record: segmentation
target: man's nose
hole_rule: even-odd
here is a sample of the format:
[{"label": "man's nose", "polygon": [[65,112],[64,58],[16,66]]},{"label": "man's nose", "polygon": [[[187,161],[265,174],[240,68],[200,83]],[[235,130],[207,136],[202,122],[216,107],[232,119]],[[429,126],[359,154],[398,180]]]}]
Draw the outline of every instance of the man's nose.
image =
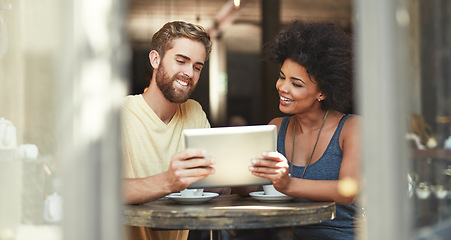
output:
[{"label": "man's nose", "polygon": [[185,76],[189,78],[193,78],[194,72],[194,66],[187,64],[187,65],[183,70],[184,77]]}]

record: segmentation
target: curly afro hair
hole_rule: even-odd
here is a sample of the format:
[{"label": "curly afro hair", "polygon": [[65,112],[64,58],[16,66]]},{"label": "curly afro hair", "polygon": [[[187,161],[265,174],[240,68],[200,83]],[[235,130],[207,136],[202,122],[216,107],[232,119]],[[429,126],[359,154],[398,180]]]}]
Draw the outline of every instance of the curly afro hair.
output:
[{"label": "curly afro hair", "polygon": [[353,52],[352,48],[353,42],[351,37],[342,29],[333,24],[328,23],[301,21],[297,20],[284,29],[275,39],[272,43],[266,46],[266,60],[272,61],[281,64],[288,58],[306,68],[308,74],[313,77],[318,85],[319,90],[325,94],[326,99],[320,103],[323,110],[334,110],[342,112],[349,111],[353,96],[352,90],[353,86]]}]

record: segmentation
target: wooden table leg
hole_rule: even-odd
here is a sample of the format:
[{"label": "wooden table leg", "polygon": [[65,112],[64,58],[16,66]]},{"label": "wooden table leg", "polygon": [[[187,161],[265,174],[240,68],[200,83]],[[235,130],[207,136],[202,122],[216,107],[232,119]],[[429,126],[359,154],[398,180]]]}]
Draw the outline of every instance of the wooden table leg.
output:
[{"label": "wooden table leg", "polygon": [[210,240],[220,240],[221,238],[221,231],[219,230],[210,230]]}]

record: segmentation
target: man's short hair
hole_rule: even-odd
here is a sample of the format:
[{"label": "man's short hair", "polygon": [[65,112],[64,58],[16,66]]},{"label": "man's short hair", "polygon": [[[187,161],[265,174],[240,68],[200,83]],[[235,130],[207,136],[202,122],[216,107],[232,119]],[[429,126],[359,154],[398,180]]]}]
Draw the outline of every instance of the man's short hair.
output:
[{"label": "man's short hair", "polygon": [[210,52],[212,44],[209,35],[202,26],[189,23],[181,21],[167,22],[160,30],[153,35],[151,43],[151,50],[155,50],[163,57],[167,51],[173,47],[173,40],[179,38],[184,37],[193,40],[201,42],[205,46],[207,59]]}]

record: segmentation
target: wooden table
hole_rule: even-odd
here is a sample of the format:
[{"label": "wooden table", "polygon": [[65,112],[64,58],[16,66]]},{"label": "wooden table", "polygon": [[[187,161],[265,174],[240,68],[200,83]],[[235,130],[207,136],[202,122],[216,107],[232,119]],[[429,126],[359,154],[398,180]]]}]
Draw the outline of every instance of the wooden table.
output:
[{"label": "wooden table", "polygon": [[212,239],[220,238],[217,230],[226,229],[245,229],[282,227],[315,224],[327,221],[335,218],[336,207],[334,202],[312,202],[296,199],[290,202],[276,203],[266,203],[257,201],[249,197],[241,197],[237,195],[218,196],[207,203],[192,205],[186,205],[177,203],[165,198],[140,205],[125,205],[124,218],[125,224],[133,226],[143,226],[161,229],[179,229],[202,230],[210,230],[210,235]]}]

